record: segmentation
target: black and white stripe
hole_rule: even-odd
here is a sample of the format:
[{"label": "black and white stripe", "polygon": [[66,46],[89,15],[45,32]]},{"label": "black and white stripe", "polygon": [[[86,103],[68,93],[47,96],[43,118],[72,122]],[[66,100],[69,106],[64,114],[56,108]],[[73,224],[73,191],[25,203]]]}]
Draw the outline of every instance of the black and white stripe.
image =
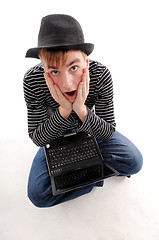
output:
[{"label": "black and white stripe", "polygon": [[83,124],[73,111],[68,119],[63,118],[60,114],[58,109],[59,105],[52,97],[47,86],[45,82],[44,75],[44,71],[41,63],[32,68],[25,74],[24,79],[24,95],[27,107],[28,119],[28,129],[29,135],[35,144],[39,146],[43,146],[49,142],[53,139],[58,137],[62,135],[67,130],[75,128],[78,128],[78,131],[83,131],[92,135],[99,139],[104,140],[109,140],[113,134],[115,130],[114,105],[113,107],[113,85],[111,75],[108,69],[103,65],[96,61],[90,60],[89,73],[90,71],[90,87],[89,94],[87,98],[86,103],[88,113]]}]

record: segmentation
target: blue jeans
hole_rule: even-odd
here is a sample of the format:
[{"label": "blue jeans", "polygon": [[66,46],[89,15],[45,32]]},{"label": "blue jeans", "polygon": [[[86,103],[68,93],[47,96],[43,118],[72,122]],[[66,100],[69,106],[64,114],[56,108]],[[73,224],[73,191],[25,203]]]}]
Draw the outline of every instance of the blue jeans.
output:
[{"label": "blue jeans", "polygon": [[[44,148],[40,147],[33,161],[29,177],[28,186],[28,196],[31,201],[35,206],[40,207],[51,207],[69,200],[71,200],[88,193],[96,186],[103,186],[103,181],[96,183],[65,193],[55,196],[53,196],[52,192],[50,176],[49,175],[44,152]],[[142,167],[143,161],[142,155],[135,145],[129,140],[118,132],[116,131],[113,136],[109,141],[102,141],[98,140],[99,147],[103,156],[104,160],[108,163],[120,173],[120,176],[128,176],[139,172]]]}]

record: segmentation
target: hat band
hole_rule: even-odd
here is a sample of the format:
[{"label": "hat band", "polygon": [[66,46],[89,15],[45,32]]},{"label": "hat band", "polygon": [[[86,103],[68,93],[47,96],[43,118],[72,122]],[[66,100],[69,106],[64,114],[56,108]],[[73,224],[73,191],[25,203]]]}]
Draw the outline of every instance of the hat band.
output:
[{"label": "hat band", "polygon": [[58,37],[54,36],[55,37],[49,36],[46,37],[48,38],[43,38],[39,39],[38,43],[38,47],[42,47],[45,46],[50,47],[66,45],[75,45],[82,44],[84,43],[84,39],[78,38],[77,40],[77,37],[72,35],[73,36],[67,36],[61,33],[61,34],[58,35]]}]

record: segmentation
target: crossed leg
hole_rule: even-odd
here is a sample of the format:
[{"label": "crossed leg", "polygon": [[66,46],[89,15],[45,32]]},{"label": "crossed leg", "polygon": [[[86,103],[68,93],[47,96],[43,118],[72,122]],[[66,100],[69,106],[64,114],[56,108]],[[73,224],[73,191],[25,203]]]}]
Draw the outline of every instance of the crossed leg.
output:
[{"label": "crossed leg", "polygon": [[[35,206],[40,207],[50,207],[71,200],[88,193],[96,186],[103,186],[103,181],[86,186],[66,193],[60,194],[56,196],[53,196],[52,191],[51,182],[47,166],[45,157],[44,148],[39,148],[39,149],[33,161],[32,166],[30,172],[28,184],[28,196],[31,201]],[[143,161],[142,156],[140,152],[134,144],[128,139],[118,132],[116,131],[113,136],[109,141],[104,141],[98,140],[99,147],[103,156],[105,162],[107,162],[120,173],[120,176],[128,176],[139,172],[142,166]]]}]

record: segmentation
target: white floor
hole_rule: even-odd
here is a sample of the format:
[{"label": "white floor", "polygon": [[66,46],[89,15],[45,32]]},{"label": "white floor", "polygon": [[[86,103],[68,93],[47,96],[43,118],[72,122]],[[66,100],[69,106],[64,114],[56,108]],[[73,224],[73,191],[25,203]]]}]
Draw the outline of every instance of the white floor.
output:
[{"label": "white floor", "polygon": [[[91,193],[72,201],[62,204],[58,206],[46,209],[41,209],[34,207],[28,199],[26,193],[27,180],[31,163],[37,149],[27,137],[16,140],[1,141],[2,151],[1,161],[2,167],[0,170],[0,237],[1,240],[33,240],[50,240],[54,239],[59,240],[67,239],[72,240],[137,240],[159,240],[159,194],[157,169],[154,169],[154,173],[149,177],[147,172],[152,171],[151,166],[147,166],[148,159],[144,158],[145,165],[140,173],[134,176],[129,179],[124,177],[115,177],[105,180],[104,188],[95,188]],[[21,151],[17,151],[20,147]]]}]

